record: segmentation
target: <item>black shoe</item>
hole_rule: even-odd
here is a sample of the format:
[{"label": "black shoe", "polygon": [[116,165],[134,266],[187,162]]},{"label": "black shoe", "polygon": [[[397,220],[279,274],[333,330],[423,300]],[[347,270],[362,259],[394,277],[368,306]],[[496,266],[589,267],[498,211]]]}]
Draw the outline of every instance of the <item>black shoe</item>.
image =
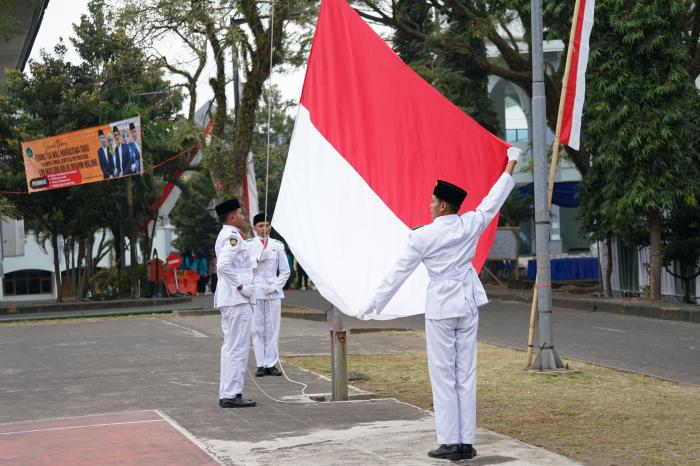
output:
[{"label": "black shoe", "polygon": [[249,399],[243,399],[242,394],[238,394],[233,398],[224,398],[219,400],[219,406],[223,408],[240,408],[255,407],[257,402]]},{"label": "black shoe", "polygon": [[258,377],[262,377],[266,375],[267,375],[267,370],[263,367],[258,367],[255,373],[255,376]]},{"label": "black shoe", "polygon": [[460,444],[461,450],[461,459],[471,459],[477,456],[477,452],[473,447],[471,444]]},{"label": "black shoe", "polygon": [[433,458],[437,458],[453,460],[457,460],[462,459],[461,446],[460,444],[453,444],[449,445],[443,444],[436,449],[428,452],[428,456]]},{"label": "black shoe", "polygon": [[282,376],[282,372],[279,370],[274,366],[270,367],[265,369],[265,373],[266,375],[275,376]]}]

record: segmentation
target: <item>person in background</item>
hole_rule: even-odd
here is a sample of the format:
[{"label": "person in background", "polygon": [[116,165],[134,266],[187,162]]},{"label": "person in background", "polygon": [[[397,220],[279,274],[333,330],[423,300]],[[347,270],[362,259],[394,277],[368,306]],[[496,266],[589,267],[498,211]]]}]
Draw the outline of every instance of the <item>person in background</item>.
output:
[{"label": "person in background", "polygon": [[216,255],[214,250],[210,251],[209,266],[210,291],[215,294],[218,279],[217,274],[217,260]]},{"label": "person in background", "polygon": [[308,276],[298,261],[296,261],[296,274],[298,279],[296,289],[299,290],[301,289],[306,290],[308,287]]},{"label": "person in background", "polygon": [[202,249],[197,249],[197,256],[195,260],[195,268],[197,272],[198,276],[197,289],[198,294],[203,294],[206,292],[206,288],[208,269],[208,261],[206,255]]},{"label": "person in background", "polygon": [[180,267],[179,265],[179,270],[196,270],[195,258],[192,246],[187,246],[181,251],[181,255],[182,261]]},{"label": "person in background", "polygon": [[296,275],[293,270],[294,261],[294,257],[288,245],[284,243],[285,250],[285,254],[287,258],[288,266],[290,270],[290,274],[284,286],[283,290],[288,290],[290,289],[295,276]]}]

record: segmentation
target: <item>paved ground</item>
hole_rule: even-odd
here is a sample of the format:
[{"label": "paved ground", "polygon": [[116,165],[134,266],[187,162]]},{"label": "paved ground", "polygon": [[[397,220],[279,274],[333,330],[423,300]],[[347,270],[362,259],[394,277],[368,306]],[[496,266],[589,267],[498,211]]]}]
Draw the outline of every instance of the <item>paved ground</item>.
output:
[{"label": "paved ground", "polygon": [[[167,429],[160,433],[181,445],[183,437],[222,464],[280,464],[291,465],[448,464],[443,461],[430,461],[425,454],[435,443],[434,422],[431,413],[392,399],[353,401],[342,403],[318,403],[299,397],[299,387],[280,378],[256,379],[270,395],[289,403],[277,403],[266,398],[247,380],[246,394],[260,402],[256,409],[224,410],[217,406],[218,363],[221,334],[218,315],[192,317],[163,316],[158,318],[100,319],[87,321],[38,323],[0,326],[0,463],[28,464],[33,457],[55,464],[57,435],[63,444],[80,441],[87,429],[117,428],[113,417],[87,424],[75,417],[112,413],[116,416],[156,416],[134,424],[160,425],[163,418],[182,436]],[[466,464],[547,465],[576,464],[568,459],[491,432],[480,430],[477,437],[478,458]],[[122,458],[121,463],[152,464],[161,445],[155,436],[145,450],[140,446],[149,435],[145,430],[138,436],[108,435],[95,439],[96,465]],[[327,323],[284,319],[281,345],[286,353],[324,353],[328,351]],[[407,350],[407,338],[400,336],[379,338],[355,334],[350,349],[377,352]],[[308,383],[307,393],[328,393],[330,381],[310,373],[289,367],[290,378]],[[184,455],[170,464],[199,464],[199,460],[186,461]],[[27,431],[34,431],[30,449],[27,440]],[[416,349],[422,349],[422,342],[413,343]],[[201,456],[204,465],[208,457]]]},{"label": "paved ground", "polygon": [[209,296],[202,296],[197,303],[187,302],[156,306],[151,306],[111,307],[112,303],[106,302],[104,308],[94,309],[84,309],[53,311],[49,311],[37,313],[14,313],[0,314],[0,323],[6,322],[53,319],[62,319],[80,317],[100,317],[124,315],[170,313],[174,311],[180,312],[202,310],[202,302],[210,307],[212,299],[210,294]]},{"label": "paved ground", "polygon": [[[621,369],[639,372],[688,383],[700,384],[700,324],[670,321],[607,313],[557,308],[554,311],[554,336],[556,349],[562,356]],[[522,349],[526,349],[529,323],[530,305],[522,302],[495,300],[480,310],[479,340],[486,342]],[[322,310],[328,309],[331,305],[315,291],[290,291],[284,303]],[[353,327],[368,326],[384,326],[424,329],[424,317],[421,315],[392,321],[366,323],[347,318],[347,325]]]}]

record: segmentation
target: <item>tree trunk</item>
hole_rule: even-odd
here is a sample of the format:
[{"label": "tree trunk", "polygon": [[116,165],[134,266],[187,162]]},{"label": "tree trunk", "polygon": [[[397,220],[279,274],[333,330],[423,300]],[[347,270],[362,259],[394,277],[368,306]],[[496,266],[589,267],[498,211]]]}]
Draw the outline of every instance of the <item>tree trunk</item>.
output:
[{"label": "tree trunk", "polygon": [[650,228],[650,262],[649,266],[650,286],[650,299],[654,301],[661,301],[661,270],[662,266],[661,261],[661,229],[660,214],[659,210],[653,209],[648,212],[648,217]]},{"label": "tree trunk", "polygon": [[605,278],[606,298],[612,298],[612,283],[611,281],[613,264],[612,239],[609,235],[606,239],[606,247],[607,251],[606,266],[606,274]]},{"label": "tree trunk", "polygon": [[85,280],[86,271],[87,267],[87,262],[85,262],[85,266],[82,265],[85,258],[85,247],[86,239],[80,239],[78,243],[78,256],[77,261],[78,277],[78,281],[76,291],[76,297],[78,300],[82,300],[84,296]]},{"label": "tree trunk", "polygon": [[137,248],[137,240],[136,223],[134,219],[133,208],[133,182],[132,178],[127,178],[127,198],[128,220],[128,226],[130,246],[130,281],[131,285],[130,295],[131,299],[136,297],[138,261]]},{"label": "tree trunk", "polygon": [[65,268],[66,270],[66,278],[68,282],[68,293],[69,291],[68,297],[70,297],[72,286],[71,281],[71,277],[70,264],[71,266],[70,257],[70,245],[68,240],[64,240],[63,251]]},{"label": "tree trunk", "polygon": [[55,283],[57,294],[57,298],[56,302],[61,303],[63,299],[62,290],[62,283],[61,278],[59,257],[58,244],[58,234],[55,232],[51,232],[51,243],[53,251],[54,269],[55,279]]}]

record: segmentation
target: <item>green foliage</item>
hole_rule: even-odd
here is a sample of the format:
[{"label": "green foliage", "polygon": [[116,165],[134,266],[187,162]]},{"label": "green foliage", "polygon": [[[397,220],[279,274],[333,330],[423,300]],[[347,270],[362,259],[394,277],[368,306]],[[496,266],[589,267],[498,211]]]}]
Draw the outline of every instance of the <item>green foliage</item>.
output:
[{"label": "green foliage", "polygon": [[25,28],[15,15],[18,8],[23,8],[27,9],[40,7],[41,3],[39,0],[0,0],[0,38],[6,42],[11,40],[13,36],[22,32]]},{"label": "green foliage", "polygon": [[[419,74],[457,106],[491,132],[498,133],[500,128],[496,114],[488,94],[488,75],[474,65],[472,59],[454,51],[437,48],[431,45],[430,41],[416,38],[413,34],[398,28],[394,34],[394,48],[399,56]],[[402,21],[410,23],[422,34],[429,36],[439,36],[441,40],[465,44],[482,59],[486,58],[484,33],[477,22],[470,22],[468,17],[458,9],[448,6],[444,6],[435,12],[430,4],[423,0],[403,0],[396,2],[396,13]],[[441,27],[437,27],[433,18],[434,13],[445,18]]]},{"label": "green foliage", "polygon": [[613,231],[617,235],[626,238],[626,228],[619,228],[619,223],[628,223],[652,210],[669,209],[680,200],[691,204],[697,201],[694,194],[700,181],[696,176],[687,177],[694,172],[688,144],[698,133],[689,123],[693,101],[697,98],[697,93],[684,67],[688,59],[679,28],[684,10],[680,1],[647,3],[628,0],[602,0],[596,4],[596,26],[593,35],[588,76],[585,132],[593,155],[591,171],[584,181],[587,211],[585,219],[590,231]]},{"label": "green foliage", "polygon": [[182,193],[170,216],[171,221],[176,228],[178,236],[174,245],[179,249],[188,246],[196,250],[201,248],[207,254],[213,247],[220,228],[218,221],[211,215],[207,209],[209,203],[215,196],[214,187],[208,174],[200,171],[194,173],[189,181],[182,185]]},{"label": "green foliage", "polygon": [[[272,103],[270,123],[270,151],[269,174],[267,197],[267,211],[269,218],[273,217],[279,190],[281,183],[294,125],[294,121],[288,112],[296,105],[290,101],[282,101],[280,92],[276,87],[272,93]],[[254,166],[256,177],[260,211],[265,210],[266,193],[265,188],[267,165],[267,128],[268,106],[269,99],[264,99],[257,113],[257,121],[251,148],[254,155]]]},{"label": "green foliage", "polygon": [[[660,300],[660,282],[662,233],[658,218],[663,219],[671,209],[675,210],[674,217],[697,204],[700,191],[700,173],[696,155],[700,134],[697,117],[699,95],[686,69],[691,59],[682,31],[687,13],[687,3],[679,0],[664,2],[638,2],[631,0],[600,0],[596,5],[596,23],[592,36],[584,120],[585,143],[591,156],[591,166],[583,182],[581,212],[584,227],[596,240],[616,236],[628,244],[649,245],[651,249],[651,297]],[[668,232],[666,241],[676,242]]]},{"label": "green foliage", "polygon": [[[21,141],[41,138],[138,115],[142,122],[143,162],[146,167],[159,162],[179,150],[169,139],[173,119],[182,102],[180,93],[171,89],[158,63],[147,58],[139,47],[125,35],[123,30],[113,26],[114,22],[102,0],[92,0],[89,5],[89,12],[73,27],[77,37],[71,39],[84,62],[74,64],[66,61],[66,46],[59,42],[50,53],[42,50],[40,60],[30,62],[27,75],[15,70],[8,75],[7,95],[0,97],[0,182],[3,190],[22,191],[26,189],[20,146]],[[115,237],[116,259],[123,264],[123,238],[143,224],[150,213],[150,206],[165,182],[184,162],[180,161],[164,166],[156,172],[133,177],[134,202],[133,215],[127,214],[126,180],[120,179],[15,197],[11,200],[28,227],[36,232],[39,238],[52,238],[61,235],[67,241],[91,242],[96,230],[107,226]]]}]

